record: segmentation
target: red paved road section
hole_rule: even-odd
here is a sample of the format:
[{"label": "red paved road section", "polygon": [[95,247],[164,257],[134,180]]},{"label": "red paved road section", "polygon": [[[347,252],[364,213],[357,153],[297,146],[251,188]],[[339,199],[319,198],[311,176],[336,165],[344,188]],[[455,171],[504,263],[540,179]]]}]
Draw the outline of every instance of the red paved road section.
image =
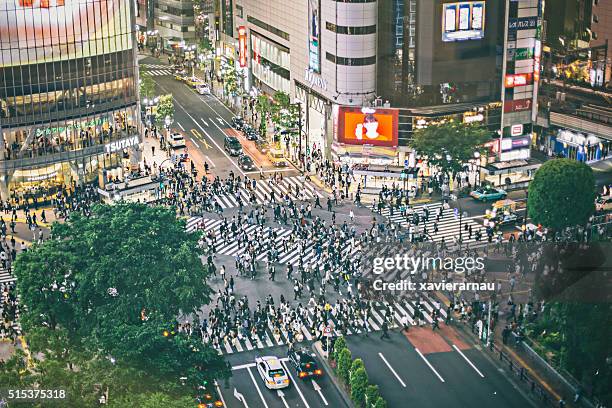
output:
[{"label": "red paved road section", "polygon": [[403,332],[413,346],[418,349],[424,354],[443,352],[448,352],[453,351],[451,347],[444,339],[441,335],[436,332],[432,331],[430,327],[411,327],[408,332],[409,333]]},{"label": "red paved road section", "polygon": [[461,350],[466,350],[471,348],[471,346],[463,341],[458,335],[454,328],[446,326],[441,324],[440,329],[440,333],[449,341],[453,344],[457,346]]}]

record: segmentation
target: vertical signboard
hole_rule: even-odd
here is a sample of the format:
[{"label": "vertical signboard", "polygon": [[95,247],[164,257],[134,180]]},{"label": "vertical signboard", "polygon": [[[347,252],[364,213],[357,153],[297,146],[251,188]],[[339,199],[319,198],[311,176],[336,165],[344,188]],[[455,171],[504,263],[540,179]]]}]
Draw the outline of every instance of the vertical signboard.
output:
[{"label": "vertical signboard", "polygon": [[238,29],[239,52],[239,64],[241,68],[247,67],[247,31],[245,26],[239,26]]},{"label": "vertical signboard", "polygon": [[320,29],[320,0],[308,0],[308,16],[309,20],[308,24],[309,30],[309,42],[308,46],[309,54],[309,69],[316,73],[320,73],[320,40],[321,36]]}]

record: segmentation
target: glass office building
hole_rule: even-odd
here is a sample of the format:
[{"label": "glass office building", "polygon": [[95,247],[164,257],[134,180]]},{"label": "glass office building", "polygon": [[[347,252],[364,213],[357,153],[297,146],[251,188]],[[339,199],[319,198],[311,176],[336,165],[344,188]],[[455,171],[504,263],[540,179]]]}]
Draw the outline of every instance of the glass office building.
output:
[{"label": "glass office building", "polygon": [[2,200],[14,196],[50,196],[60,188],[72,188],[76,185],[92,181],[97,177],[98,168],[120,167],[124,152],[110,150],[111,142],[124,139],[130,140],[132,145],[138,140],[139,118],[137,85],[138,77],[135,52],[135,30],[134,3],[128,0],[8,0],[0,2],[0,192]]}]

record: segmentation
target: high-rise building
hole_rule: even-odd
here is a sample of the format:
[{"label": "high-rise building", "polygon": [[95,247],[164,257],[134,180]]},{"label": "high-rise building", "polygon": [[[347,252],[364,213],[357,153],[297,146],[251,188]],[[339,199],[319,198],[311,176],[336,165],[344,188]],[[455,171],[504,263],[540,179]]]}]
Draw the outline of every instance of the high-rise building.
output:
[{"label": "high-rise building", "polygon": [[610,83],[612,76],[612,3],[610,0],[594,0],[592,5],[591,28],[591,38],[590,46],[605,46],[605,52],[602,54],[602,58],[597,62],[598,67],[603,66],[602,70],[605,71],[603,83],[608,87],[612,87]]},{"label": "high-rise building", "polygon": [[163,42],[163,47],[168,50],[172,50],[172,47],[179,44],[191,44],[195,43],[195,19],[194,14],[193,1],[189,0],[150,0],[154,5],[154,21],[153,28],[157,31],[160,38]]},{"label": "high-rise building", "polygon": [[135,25],[134,2],[129,0],[12,0],[0,2],[0,195],[3,200],[12,195],[21,196],[48,197],[59,188],[72,188],[76,185],[97,179],[100,168],[121,168],[128,148],[139,144],[138,77],[135,54]]}]

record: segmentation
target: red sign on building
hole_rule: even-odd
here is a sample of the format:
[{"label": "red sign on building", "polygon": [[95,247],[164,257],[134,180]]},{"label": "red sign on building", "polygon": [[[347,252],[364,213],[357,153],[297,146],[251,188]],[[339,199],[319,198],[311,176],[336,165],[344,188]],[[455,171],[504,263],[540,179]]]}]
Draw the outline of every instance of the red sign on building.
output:
[{"label": "red sign on building", "polygon": [[531,73],[523,73],[519,74],[507,74],[505,78],[505,88],[512,88],[518,86],[523,86],[528,85],[532,83],[532,77]]},{"label": "red sign on building", "polygon": [[238,27],[238,32],[239,38],[238,36],[239,46],[239,63],[242,68],[247,67],[247,31],[245,26]]},{"label": "red sign on building", "polygon": [[531,109],[532,105],[532,99],[520,99],[518,100],[509,100],[504,102],[504,113],[515,112],[526,111]]}]

